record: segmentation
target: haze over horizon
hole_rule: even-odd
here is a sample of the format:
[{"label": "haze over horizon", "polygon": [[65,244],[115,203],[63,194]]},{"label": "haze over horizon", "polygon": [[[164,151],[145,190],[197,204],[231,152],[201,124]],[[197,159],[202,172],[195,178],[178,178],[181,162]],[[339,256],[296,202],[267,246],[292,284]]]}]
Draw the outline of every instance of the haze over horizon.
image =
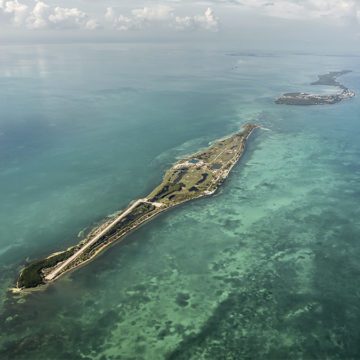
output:
[{"label": "haze over horizon", "polygon": [[356,0],[308,0],[304,1],[290,0],[212,0],[208,1],[168,0],[157,1],[143,0],[123,1],[121,5],[111,0],[102,1],[94,0],[37,1],[23,0],[0,0],[0,43],[49,42],[84,42],[143,41],[156,42],[160,41],[175,42],[184,41],[198,44],[212,42],[217,44],[235,43],[243,48],[289,50],[313,50],[355,53],[360,41],[360,3]]}]

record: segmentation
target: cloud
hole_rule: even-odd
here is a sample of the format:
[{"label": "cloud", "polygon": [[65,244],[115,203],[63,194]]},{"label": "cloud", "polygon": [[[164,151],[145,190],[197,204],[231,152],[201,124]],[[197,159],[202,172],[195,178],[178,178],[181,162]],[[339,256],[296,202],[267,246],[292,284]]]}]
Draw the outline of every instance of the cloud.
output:
[{"label": "cloud", "polygon": [[208,0],[207,3],[213,4],[217,4],[230,7],[237,7],[244,10],[254,10],[258,13],[262,14],[266,16],[286,19],[305,20],[315,20],[319,19],[332,21],[336,21],[336,23],[344,23],[348,22],[353,23],[355,20],[358,24],[359,22],[358,12],[360,11],[360,0],[273,0]]},{"label": "cloud", "polygon": [[84,12],[76,8],[52,7],[46,3],[40,0],[36,2],[31,10],[27,5],[16,0],[10,0],[8,1],[0,0],[0,14],[3,14],[7,20],[19,27],[24,26],[29,29],[35,30],[42,29],[71,29],[75,28],[93,30],[99,28],[100,26],[96,20],[91,18]]},{"label": "cloud", "polygon": [[171,22],[174,17],[173,10],[170,6],[159,5],[151,7],[146,7],[132,10],[129,16],[122,15],[124,14],[117,15],[115,11],[112,7],[107,8],[105,15],[105,20],[112,24],[112,28],[123,31],[134,30],[138,30],[154,25],[154,26],[163,25],[167,23]]},{"label": "cloud", "polygon": [[53,11],[48,18],[50,24],[55,27],[64,28],[80,28],[85,27],[88,19],[87,15],[83,12],[76,8],[68,8],[56,7]]},{"label": "cloud", "polygon": [[135,19],[142,22],[151,22],[166,21],[172,18],[173,16],[173,10],[171,7],[164,5],[156,5],[158,6],[150,7],[145,7],[140,9],[136,9],[132,10],[132,13]]},{"label": "cloud", "polygon": [[10,18],[10,20],[13,24],[17,26],[21,26],[26,16],[28,7],[27,6],[27,5],[21,3],[20,4],[18,0],[14,0],[10,1],[1,1],[0,4],[0,8],[5,16],[5,17]]},{"label": "cloud", "polygon": [[265,7],[263,6],[264,10],[268,15],[282,18],[297,19],[324,19],[340,21],[352,21],[356,19],[356,13],[359,6],[358,2],[354,0],[305,0],[301,2],[297,2],[292,0],[283,0],[279,1],[276,1]]},{"label": "cloud", "polygon": [[104,17],[106,21],[111,22],[115,21],[116,19],[116,15],[114,9],[112,7],[108,7],[107,9],[106,7],[106,11]]},{"label": "cloud", "polygon": [[[98,20],[92,18],[84,11],[76,7],[70,7],[52,6],[44,0],[35,0],[35,4],[30,5],[29,0],[0,0],[0,16],[3,15],[7,21],[14,24],[19,27],[23,26],[32,30],[61,29],[80,29],[95,30],[103,27]],[[219,22],[213,11],[210,7],[202,14],[181,16],[177,15],[173,7],[166,4],[166,0],[164,4],[160,4],[153,6],[145,6],[141,8],[136,8],[132,10],[126,15],[116,12],[113,7],[108,7],[102,20],[105,27],[107,23],[114,29],[122,31],[139,30],[143,30],[149,28],[163,28],[175,30],[206,30],[217,31]],[[179,4],[176,0],[172,4]],[[25,1],[28,5],[19,1]]]},{"label": "cloud", "polygon": [[165,26],[172,22],[174,16],[172,7],[161,5],[156,5],[158,6],[140,8],[138,9],[133,9],[129,17],[122,15],[115,19],[114,26],[116,29],[124,31],[131,30],[138,30],[153,26]]},{"label": "cloud", "polygon": [[139,22],[135,20],[132,18],[127,17],[123,15],[119,15],[119,16],[113,23],[113,27],[118,30],[123,31],[134,30],[138,29],[138,30],[142,28],[143,25]]},{"label": "cloud", "polygon": [[112,27],[118,30],[124,31],[135,30],[139,30],[151,27],[158,27],[176,30],[209,30],[216,31],[218,28],[219,22],[212,9],[208,8],[203,15],[187,16],[176,16],[173,8],[165,5],[156,5],[158,6],[146,7],[132,10],[129,16],[121,15],[123,14],[117,15],[114,9],[110,7],[106,9],[106,12],[104,17],[107,22],[111,23]]},{"label": "cloud", "polygon": [[175,26],[180,29],[184,30],[185,29],[196,29],[198,28],[208,30],[217,31],[219,23],[218,24],[218,19],[211,8],[207,8],[207,9],[203,15],[195,16],[175,17]]},{"label": "cloud", "polygon": [[49,16],[50,10],[50,6],[41,1],[38,1],[28,17],[27,18],[27,24],[28,28],[33,29],[39,29],[46,28],[48,25],[47,17]]},{"label": "cloud", "polygon": [[102,27],[98,22],[98,21],[94,19],[92,19],[88,20],[85,24],[85,28],[88,30],[94,30],[98,29]]},{"label": "cloud", "polygon": [[[60,6],[62,2],[58,0],[0,0],[0,29],[2,24],[11,24],[17,27],[33,30],[62,29],[71,29],[94,30],[103,28],[124,31],[146,31],[152,29],[166,31],[218,31],[220,22],[214,11],[219,12],[230,22],[224,24],[236,27],[235,20],[242,18],[247,24],[253,18],[259,21],[259,15],[263,17],[285,19],[313,22],[314,24],[326,22],[331,26],[344,25],[360,25],[360,0],[159,0],[161,4],[151,5],[153,0],[129,0],[121,2],[122,6],[105,8],[104,3],[110,3],[115,1],[73,0],[67,0],[72,6]],[[147,6],[131,7],[134,2],[138,4],[143,2]],[[198,12],[205,3],[204,13]],[[103,14],[98,20],[95,14]],[[81,6],[87,6],[84,10]]]}]

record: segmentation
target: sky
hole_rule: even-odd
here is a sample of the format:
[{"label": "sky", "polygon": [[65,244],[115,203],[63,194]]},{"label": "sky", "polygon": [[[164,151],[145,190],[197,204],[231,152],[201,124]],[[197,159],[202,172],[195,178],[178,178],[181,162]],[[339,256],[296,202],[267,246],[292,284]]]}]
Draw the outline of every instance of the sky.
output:
[{"label": "sky", "polygon": [[136,41],[170,41],[237,42],[247,48],[282,47],[294,49],[319,48],[331,50],[344,50],[357,52],[360,44],[360,0],[184,0],[61,0],[0,0],[0,42],[43,41]]}]

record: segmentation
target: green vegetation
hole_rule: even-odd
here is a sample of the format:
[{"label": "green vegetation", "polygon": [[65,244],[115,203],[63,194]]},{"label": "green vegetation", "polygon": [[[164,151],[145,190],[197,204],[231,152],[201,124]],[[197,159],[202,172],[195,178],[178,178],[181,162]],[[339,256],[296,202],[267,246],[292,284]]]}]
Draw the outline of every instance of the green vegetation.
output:
[{"label": "green vegetation", "polygon": [[116,225],[103,236],[96,242],[90,246],[88,250],[84,253],[85,257],[90,253],[98,248],[101,244],[109,241],[114,236],[125,230],[136,221],[140,218],[156,209],[154,205],[147,203],[142,203],[134,209]]},{"label": "green vegetation", "polygon": [[182,183],[178,183],[174,184],[169,184],[164,186],[151,200],[152,201],[157,201],[173,193],[174,192],[181,191],[182,189],[185,185]]},{"label": "green vegetation", "polygon": [[58,263],[65,260],[73,254],[75,250],[75,246],[65,251],[60,253],[41,260],[34,261],[24,268],[21,273],[18,280],[18,288],[32,288],[44,284],[42,274],[42,270],[53,267]]}]

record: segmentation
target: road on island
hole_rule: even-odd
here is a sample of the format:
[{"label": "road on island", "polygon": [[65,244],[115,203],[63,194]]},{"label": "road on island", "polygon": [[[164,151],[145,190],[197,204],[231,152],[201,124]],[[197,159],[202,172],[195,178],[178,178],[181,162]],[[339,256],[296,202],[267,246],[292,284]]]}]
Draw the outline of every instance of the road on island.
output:
[{"label": "road on island", "polygon": [[83,254],[85,250],[95,243],[110,230],[114,226],[133,210],[137,206],[142,203],[150,203],[159,208],[160,204],[150,202],[146,199],[140,199],[133,203],[127,210],[122,213],[111,223],[104,229],[82,247],[58,267],[45,276],[45,280],[51,281],[63,270],[76,259],[82,254]]}]

